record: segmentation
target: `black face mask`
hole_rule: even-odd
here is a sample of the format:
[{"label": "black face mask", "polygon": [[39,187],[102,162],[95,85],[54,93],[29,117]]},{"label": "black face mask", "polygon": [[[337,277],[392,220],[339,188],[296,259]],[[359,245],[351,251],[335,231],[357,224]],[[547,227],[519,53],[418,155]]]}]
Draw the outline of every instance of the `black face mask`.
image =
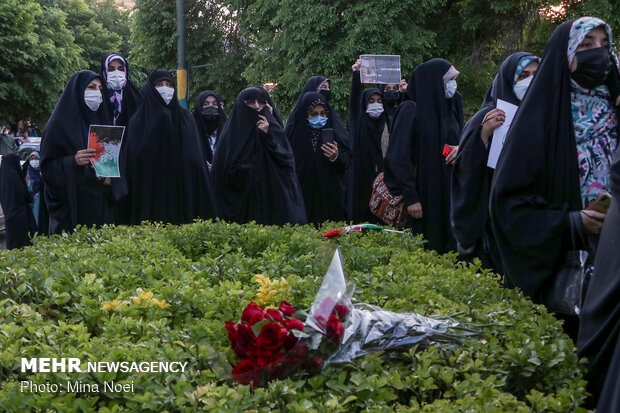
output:
[{"label": "black face mask", "polygon": [[388,104],[396,104],[400,103],[401,99],[401,93],[398,91],[394,90],[384,91],[384,101]]},{"label": "black face mask", "polygon": [[600,47],[582,51],[575,54],[577,61],[577,69],[571,75],[574,80],[581,86],[590,90],[605,83],[612,67],[610,53],[608,47]]},{"label": "black face mask", "polygon": [[318,91],[328,102],[331,96],[331,90],[322,89]]},{"label": "black face mask", "polygon": [[207,107],[203,107],[201,113],[202,116],[207,120],[214,120],[218,118],[219,116],[218,108],[214,106],[211,106]]}]

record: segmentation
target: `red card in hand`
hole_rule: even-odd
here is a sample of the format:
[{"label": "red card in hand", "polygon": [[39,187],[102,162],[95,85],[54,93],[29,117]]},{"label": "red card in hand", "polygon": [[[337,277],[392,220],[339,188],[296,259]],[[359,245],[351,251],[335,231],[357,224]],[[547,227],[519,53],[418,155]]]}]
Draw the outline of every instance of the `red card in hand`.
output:
[{"label": "red card in hand", "polygon": [[442,153],[443,157],[447,157],[452,151],[454,149],[449,146],[450,145],[445,144],[443,148],[443,149]]}]

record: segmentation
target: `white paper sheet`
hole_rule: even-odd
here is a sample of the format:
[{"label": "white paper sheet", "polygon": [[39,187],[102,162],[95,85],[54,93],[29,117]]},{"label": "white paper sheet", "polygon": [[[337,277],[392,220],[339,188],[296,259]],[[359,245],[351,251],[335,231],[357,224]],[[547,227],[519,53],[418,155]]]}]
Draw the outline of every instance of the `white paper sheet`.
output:
[{"label": "white paper sheet", "polygon": [[488,159],[487,166],[495,169],[504,144],[505,139],[514,117],[519,106],[517,106],[497,98],[497,108],[503,110],[505,113],[505,120],[503,124],[494,130],[491,146]]}]

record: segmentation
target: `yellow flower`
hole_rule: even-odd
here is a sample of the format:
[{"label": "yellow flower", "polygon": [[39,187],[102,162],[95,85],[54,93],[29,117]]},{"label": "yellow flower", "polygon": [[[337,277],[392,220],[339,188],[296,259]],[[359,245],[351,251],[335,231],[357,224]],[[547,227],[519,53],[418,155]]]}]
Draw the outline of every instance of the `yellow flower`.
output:
[{"label": "yellow flower", "polygon": [[146,301],[150,300],[153,296],[154,294],[151,292],[145,292],[140,289],[138,289],[137,292],[138,292],[138,296],[140,299],[144,299]]},{"label": "yellow flower", "polygon": [[290,287],[287,281],[282,276],[280,280],[271,280],[262,274],[255,274],[255,280],[259,285],[259,290],[257,294],[256,304],[263,306],[276,306],[281,300],[286,299],[286,296]]},{"label": "yellow flower", "polygon": [[120,301],[117,299],[115,299],[112,301],[104,303],[103,307],[101,308],[105,311],[108,311],[113,310],[122,305],[122,302],[118,302]]},{"label": "yellow flower", "polygon": [[161,300],[159,300],[153,297],[152,302],[161,309],[165,309],[171,305],[168,302],[167,304],[165,299]]}]

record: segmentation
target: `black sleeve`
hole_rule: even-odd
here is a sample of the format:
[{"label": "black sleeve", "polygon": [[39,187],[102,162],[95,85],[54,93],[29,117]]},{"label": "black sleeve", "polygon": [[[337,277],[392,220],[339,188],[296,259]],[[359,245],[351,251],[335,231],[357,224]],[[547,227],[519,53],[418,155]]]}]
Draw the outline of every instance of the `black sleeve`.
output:
[{"label": "black sleeve", "polygon": [[385,170],[384,180],[388,188],[393,195],[403,195],[405,203],[408,206],[420,202],[416,182],[416,163],[417,156],[415,148],[416,132],[417,110],[414,103],[410,101],[406,101],[401,104],[396,113],[384,164]]}]

